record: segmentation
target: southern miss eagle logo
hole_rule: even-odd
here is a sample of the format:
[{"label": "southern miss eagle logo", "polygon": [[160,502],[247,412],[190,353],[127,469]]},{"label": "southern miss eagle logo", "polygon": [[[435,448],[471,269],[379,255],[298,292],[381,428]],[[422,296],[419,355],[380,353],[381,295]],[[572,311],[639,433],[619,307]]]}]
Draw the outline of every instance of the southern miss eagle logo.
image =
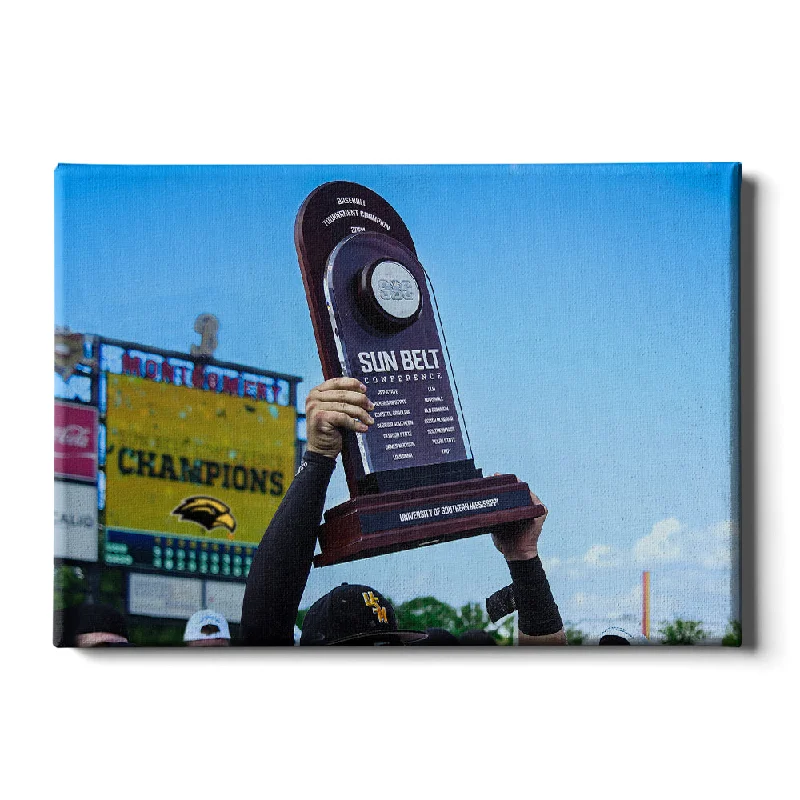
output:
[{"label": "southern miss eagle logo", "polygon": [[192,496],[183,500],[180,505],[170,513],[179,517],[183,520],[196,523],[209,531],[218,527],[226,528],[230,532],[228,537],[232,539],[237,523],[230,511],[229,507],[218,499],[206,496]]}]

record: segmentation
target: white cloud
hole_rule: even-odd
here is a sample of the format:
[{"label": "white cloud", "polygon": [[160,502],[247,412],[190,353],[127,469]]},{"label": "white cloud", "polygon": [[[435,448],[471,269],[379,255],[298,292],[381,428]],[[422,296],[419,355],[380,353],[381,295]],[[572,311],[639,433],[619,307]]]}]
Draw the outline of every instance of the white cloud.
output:
[{"label": "white cloud", "polygon": [[656,523],[649,534],[638,540],[631,549],[635,563],[646,566],[667,562],[680,562],[690,566],[699,566],[709,569],[732,569],[738,555],[738,527],[731,521],[722,521],[702,530],[690,530],[678,520],[674,518],[667,518]]},{"label": "white cloud", "polygon": [[[618,625],[632,633],[640,630],[642,609],[641,569],[650,570],[652,635],[657,639],[660,626],[679,617],[701,621],[710,641],[721,636],[730,620],[737,615],[736,577],[739,549],[739,527],[730,521],[721,521],[706,527],[690,527],[677,518],[670,517],[657,521],[648,533],[626,548],[616,543],[590,545],[583,553],[553,558],[551,584],[564,620],[593,636],[610,625]],[[550,562],[544,566],[550,572]]]},{"label": "white cloud", "polygon": [[583,556],[583,561],[589,565],[601,567],[610,566],[613,564],[612,549],[609,545],[601,544],[596,544],[591,546]]},{"label": "white cloud", "polygon": [[684,530],[684,526],[675,518],[667,518],[654,524],[651,532],[637,541],[633,547],[634,558],[638,564],[649,564],[660,561],[678,561],[683,553],[678,535]]},{"label": "white cloud", "polygon": [[739,539],[738,526],[730,521],[725,521],[713,526],[704,532],[703,541],[704,546],[699,555],[699,561],[701,565],[711,569],[731,568],[734,564],[738,555]]},{"label": "white cloud", "polygon": [[541,557],[541,561],[544,569],[548,571],[557,567],[562,564],[562,560],[557,556],[551,557]]}]

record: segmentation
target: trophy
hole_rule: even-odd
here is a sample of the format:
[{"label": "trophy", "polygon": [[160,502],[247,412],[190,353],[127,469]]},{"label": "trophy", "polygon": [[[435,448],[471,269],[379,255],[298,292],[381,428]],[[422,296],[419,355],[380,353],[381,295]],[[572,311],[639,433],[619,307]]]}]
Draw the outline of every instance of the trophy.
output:
[{"label": "trophy", "polygon": [[340,181],[320,185],[304,200],[295,222],[295,243],[325,379],[344,376],[356,378],[367,387],[375,422],[366,433],[343,432],[343,462],[351,500],[326,511],[319,535],[321,553],[314,558],[314,566],[324,566],[501,530],[500,526],[543,515],[544,507],[533,503],[528,486],[513,475],[484,477],[474,462],[432,285],[417,257],[414,243],[405,223],[391,205],[376,193],[356,183]]}]

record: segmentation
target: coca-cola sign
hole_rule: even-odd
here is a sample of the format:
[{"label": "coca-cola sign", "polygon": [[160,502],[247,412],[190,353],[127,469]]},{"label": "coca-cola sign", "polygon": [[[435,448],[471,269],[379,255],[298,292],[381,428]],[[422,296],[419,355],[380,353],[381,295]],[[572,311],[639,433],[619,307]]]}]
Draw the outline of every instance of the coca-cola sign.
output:
[{"label": "coca-cola sign", "polygon": [[97,473],[97,409],[56,400],[55,405],[54,447],[54,472],[56,477],[67,478],[95,482]]},{"label": "coca-cola sign", "polygon": [[60,427],[56,425],[54,438],[56,445],[84,448],[90,443],[91,431],[88,427],[74,424]]}]

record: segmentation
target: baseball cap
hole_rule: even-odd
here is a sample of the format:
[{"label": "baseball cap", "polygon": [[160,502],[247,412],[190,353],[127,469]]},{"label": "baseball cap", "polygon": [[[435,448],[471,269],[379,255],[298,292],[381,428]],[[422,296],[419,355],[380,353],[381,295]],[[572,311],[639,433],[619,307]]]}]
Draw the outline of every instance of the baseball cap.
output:
[{"label": "baseball cap", "polygon": [[378,644],[410,644],[425,639],[427,634],[417,631],[398,630],[394,608],[379,592],[369,586],[344,583],[329,592],[313,604],[306,614],[303,623],[300,645]]},{"label": "baseball cap", "polygon": [[635,637],[622,628],[617,626],[613,626],[605,629],[600,635],[598,645],[603,646],[628,646],[633,645],[635,641]]},{"label": "baseball cap", "polygon": [[228,623],[224,616],[210,609],[203,609],[194,613],[187,622],[183,638],[183,642],[196,641],[207,639],[231,639]]},{"label": "baseball cap", "polygon": [[127,641],[128,633],[126,618],[120,611],[109,605],[97,603],[89,603],[67,609],[54,615],[54,645],[59,646],[91,648],[114,646],[134,646]]},{"label": "baseball cap", "polygon": [[74,635],[97,633],[108,633],[128,639],[127,623],[123,614],[111,606],[104,604],[87,604],[78,607],[75,611]]}]

